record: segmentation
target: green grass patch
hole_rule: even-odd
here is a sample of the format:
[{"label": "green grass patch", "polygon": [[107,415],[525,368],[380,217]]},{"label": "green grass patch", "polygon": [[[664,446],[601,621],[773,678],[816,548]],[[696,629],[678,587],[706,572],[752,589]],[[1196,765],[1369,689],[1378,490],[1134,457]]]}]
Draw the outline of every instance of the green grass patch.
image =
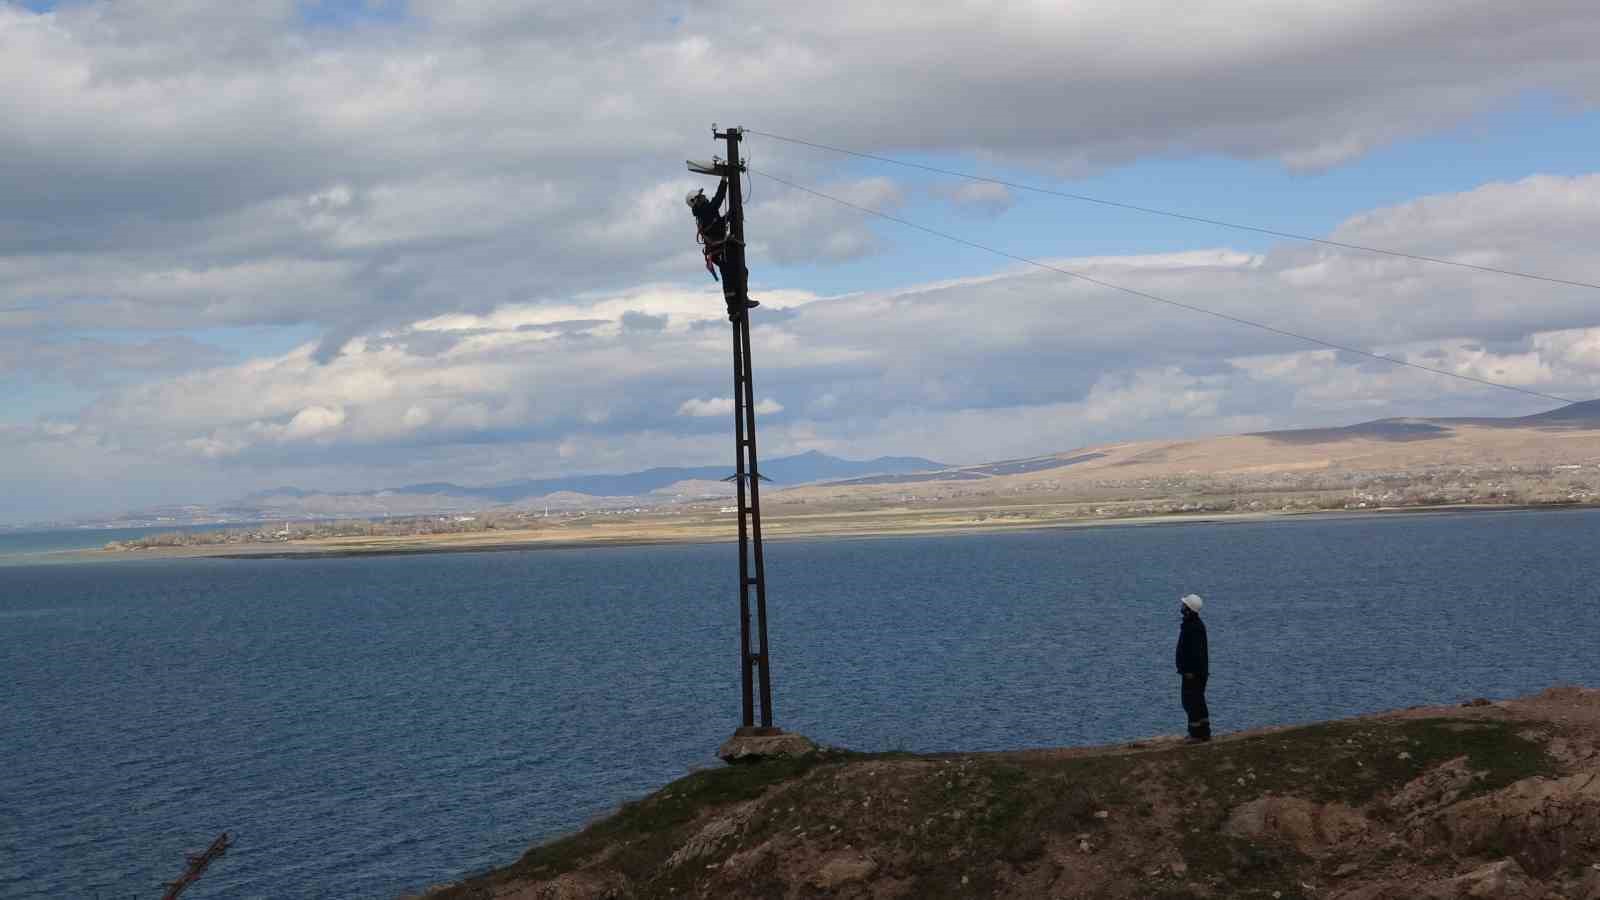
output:
[{"label": "green grass patch", "polygon": [[584,861],[610,848],[607,867],[635,880],[642,880],[658,869],[685,838],[684,827],[708,809],[753,799],[772,786],[803,775],[820,765],[837,762],[851,755],[820,755],[717,768],[691,773],[646,798],[625,804],[614,814],[573,834],[530,849],[516,862],[438,893],[439,900],[474,900],[491,896],[495,887],[513,880],[546,879],[578,869]]},{"label": "green grass patch", "polygon": [[1037,761],[978,756],[945,767],[926,782],[915,804],[917,814],[933,819],[933,828],[899,845],[911,851],[905,876],[912,880],[910,896],[930,898],[988,896],[994,892],[1005,869],[1024,869],[1040,860],[1052,838],[1072,840],[1079,834],[1090,834],[1096,841],[1105,824],[1095,812],[1118,808],[1133,796],[1127,782],[1138,762],[1132,757],[1088,758]]},{"label": "green grass patch", "polygon": [[1164,751],[1158,755],[1171,760],[1166,779],[1176,789],[1192,786],[1219,803],[1230,806],[1269,793],[1296,796],[1319,802],[1341,802],[1357,805],[1396,790],[1432,767],[1464,755],[1471,769],[1489,773],[1474,785],[1473,792],[1491,791],[1520,779],[1554,770],[1542,744],[1517,734],[1523,726],[1505,722],[1449,719],[1413,720],[1373,720],[1322,724],[1241,740]]}]

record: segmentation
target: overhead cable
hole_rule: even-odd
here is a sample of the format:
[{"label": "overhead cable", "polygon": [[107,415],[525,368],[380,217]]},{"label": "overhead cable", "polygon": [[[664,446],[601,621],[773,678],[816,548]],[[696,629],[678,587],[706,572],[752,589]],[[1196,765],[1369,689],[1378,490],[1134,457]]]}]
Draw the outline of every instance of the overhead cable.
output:
[{"label": "overhead cable", "polygon": [[746,128],[746,132],[780,141],[846,155],[1014,189],[1204,224],[1369,253],[1378,254],[1502,275],[1576,287],[1600,290],[1600,284],[1554,277],[1532,273],[1322,238],[1149,207],[979,175],[824,144]]},{"label": "overhead cable", "polygon": [[1162,304],[1210,316],[1331,349],[1355,354],[1378,361],[1420,370],[1461,380],[1567,404],[1575,401],[1543,392],[1438,368],[1376,353],[1291,331],[1248,319],[1159,296],[1145,291],[1116,284],[1085,274],[1019,255],[936,229],[869,207],[857,204],[805,186],[765,171],[749,168],[750,172],[811,195],[957,243],[1055,273]]}]

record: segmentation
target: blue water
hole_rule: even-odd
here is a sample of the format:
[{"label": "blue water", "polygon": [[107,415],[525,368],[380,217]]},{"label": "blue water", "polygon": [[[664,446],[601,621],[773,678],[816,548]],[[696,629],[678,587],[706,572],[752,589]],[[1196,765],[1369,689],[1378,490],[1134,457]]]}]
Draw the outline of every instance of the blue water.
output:
[{"label": "blue water", "polygon": [[[185,898],[387,897],[512,860],[532,842],[565,832],[698,766],[714,765],[713,749],[739,723],[734,548],[725,544],[310,560],[151,561],[0,568],[0,898],[151,896],[220,830],[238,842]],[[1516,695],[1558,682],[1600,683],[1593,637],[1600,631],[1592,549],[1600,542],[1600,512],[1565,511],[1164,526],[916,538],[775,542],[768,546],[777,723],[820,740],[861,749],[985,749],[1104,742],[1182,729],[1171,656],[1180,594],[1202,593],[1211,637],[1213,720],[1221,731],[1472,697]]]}]

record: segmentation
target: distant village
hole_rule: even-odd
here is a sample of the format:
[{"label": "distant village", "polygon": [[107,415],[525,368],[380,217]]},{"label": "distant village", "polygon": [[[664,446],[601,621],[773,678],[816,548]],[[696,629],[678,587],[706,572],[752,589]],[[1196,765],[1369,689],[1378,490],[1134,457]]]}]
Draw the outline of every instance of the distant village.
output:
[{"label": "distant village", "polygon": [[[1222,476],[1208,475],[1064,483],[1045,476],[1020,482],[932,481],[917,483],[915,490],[865,491],[843,487],[814,486],[770,493],[766,512],[776,521],[789,514],[828,512],[868,513],[891,509],[937,512],[971,511],[975,522],[1001,524],[1193,514],[1346,511],[1471,505],[1532,506],[1600,504],[1600,465],[1563,464],[1548,466],[1437,466],[1409,472],[1378,472],[1332,469]],[[572,528],[603,521],[639,517],[688,519],[731,516],[737,508],[716,501],[557,511],[506,507],[471,512],[369,519],[294,521],[203,531],[172,531],[107,544],[105,549],[127,551],[157,548],[281,543],[338,538],[417,536]]]},{"label": "distant village", "polygon": [[378,519],[348,519],[325,521],[279,521],[271,524],[231,527],[208,531],[191,530],[163,532],[132,539],[107,542],[105,550],[122,551],[172,547],[257,544],[353,537],[386,537],[477,533],[500,530],[525,530],[542,527],[561,527],[590,519],[633,515],[647,511],[643,506],[623,509],[547,512],[501,509],[469,514],[412,516]]}]

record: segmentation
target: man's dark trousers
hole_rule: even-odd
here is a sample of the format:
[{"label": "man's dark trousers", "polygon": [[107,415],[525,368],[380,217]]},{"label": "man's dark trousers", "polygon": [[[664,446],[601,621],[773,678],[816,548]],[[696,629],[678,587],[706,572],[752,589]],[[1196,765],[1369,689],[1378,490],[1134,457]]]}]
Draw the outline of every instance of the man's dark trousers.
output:
[{"label": "man's dark trousers", "polygon": [[1188,722],[1188,733],[1191,738],[1209,739],[1211,735],[1209,712],[1205,698],[1205,691],[1208,678],[1207,674],[1193,674],[1182,678],[1181,698]]}]

